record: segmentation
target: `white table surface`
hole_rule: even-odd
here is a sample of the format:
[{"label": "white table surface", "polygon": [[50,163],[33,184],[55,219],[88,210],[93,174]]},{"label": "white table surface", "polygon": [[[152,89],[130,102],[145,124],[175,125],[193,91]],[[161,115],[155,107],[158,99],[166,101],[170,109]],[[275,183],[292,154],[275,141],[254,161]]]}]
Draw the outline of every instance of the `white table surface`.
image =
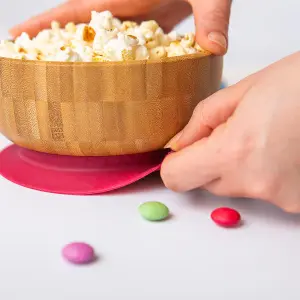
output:
[{"label": "white table surface", "polygon": [[[175,194],[165,189],[157,175],[120,191],[102,196],[78,197],[47,194],[25,189],[0,178],[0,299],[7,300],[126,300],[163,300],[167,299],[174,300],[254,300],[298,300],[300,289],[299,281],[300,259],[300,216],[291,216],[267,204],[252,200],[217,198],[200,191],[183,194]],[[300,48],[299,20],[300,0],[235,0],[231,25],[231,46],[226,61],[224,73],[229,82],[233,83],[250,73]],[[34,13],[53,5],[59,1],[33,0],[11,0],[2,5],[0,12],[0,36],[4,37],[9,26]],[[63,245],[74,240],[86,241],[94,246],[100,258],[97,263],[88,267],[75,267],[67,264],[61,259],[60,252]],[[160,200],[168,205],[174,216],[169,222],[155,224],[142,221],[137,211],[138,203],[149,200]],[[208,217],[215,207],[228,205],[240,211],[246,223],[240,229],[226,230],[215,226]],[[192,19],[182,25],[180,30],[185,31],[192,28]],[[9,143],[0,136],[0,150]]]}]

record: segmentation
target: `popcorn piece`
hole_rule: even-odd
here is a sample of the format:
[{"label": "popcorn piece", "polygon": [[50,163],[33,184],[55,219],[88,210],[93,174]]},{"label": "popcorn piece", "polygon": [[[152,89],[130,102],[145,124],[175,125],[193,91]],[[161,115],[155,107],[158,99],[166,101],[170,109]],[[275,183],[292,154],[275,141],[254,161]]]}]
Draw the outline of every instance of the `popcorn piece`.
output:
[{"label": "popcorn piece", "polygon": [[185,48],[185,52],[188,54],[193,54],[197,53],[197,50],[195,48],[191,47],[187,48]]},{"label": "popcorn piece", "polygon": [[184,49],[180,43],[181,42],[172,42],[170,45],[170,46],[168,50],[168,57],[181,56],[186,54],[185,50]]},{"label": "popcorn piece", "polygon": [[121,26],[120,30],[123,31],[127,31],[128,29],[137,27],[139,25],[135,22],[128,21],[124,21]]},{"label": "popcorn piece", "polygon": [[189,47],[194,47],[195,45],[195,35],[192,33],[187,33],[189,34],[185,34],[184,38],[181,40],[181,44],[184,48]]},{"label": "popcorn piece", "polygon": [[152,31],[154,33],[159,27],[159,26],[156,21],[152,21],[154,20],[150,21],[146,21],[142,22],[140,26],[142,29],[146,29]]},{"label": "popcorn piece", "polygon": [[56,31],[60,29],[60,23],[56,21],[52,21],[51,24],[51,29],[54,31]]},{"label": "popcorn piece", "polygon": [[113,17],[111,13],[112,12],[106,11],[99,13],[95,11],[92,11],[92,15],[90,24],[88,25],[94,28],[95,30],[96,31],[100,29],[112,30],[113,28]]},{"label": "popcorn piece", "polygon": [[95,62],[105,62],[110,61],[103,56],[104,55],[99,55],[96,53],[95,52],[92,58],[92,61]]},{"label": "popcorn piece", "polygon": [[161,28],[158,28],[155,33],[155,36],[158,41],[158,43],[162,46],[169,46],[171,42],[171,40],[167,34],[166,36]]},{"label": "popcorn piece", "polygon": [[15,43],[17,46],[25,48],[30,48],[32,46],[32,42],[28,34],[26,33],[22,33],[17,39],[16,37]]},{"label": "popcorn piece", "polygon": [[76,33],[76,26],[73,22],[69,22],[65,27],[65,30],[68,32],[73,34]]},{"label": "popcorn piece", "polygon": [[123,49],[121,53],[123,61],[127,61],[134,60],[135,58],[133,50],[129,49]]},{"label": "popcorn piece", "polygon": [[149,50],[150,49],[157,47],[159,44],[157,39],[156,38],[152,38],[150,39],[146,42],[146,46]]},{"label": "popcorn piece", "polygon": [[143,46],[138,46],[135,53],[135,59],[138,60],[145,60],[149,59],[149,55],[147,47]]},{"label": "popcorn piece", "polygon": [[46,44],[44,43],[49,43],[51,39],[51,37],[52,35],[50,30],[44,30],[39,33],[38,34],[34,40],[37,43]]},{"label": "popcorn piece", "polygon": [[179,41],[181,38],[181,36],[175,31],[173,31],[169,33],[168,36],[169,37],[171,42]]},{"label": "popcorn piece", "polygon": [[141,32],[144,37],[147,41],[150,41],[154,39],[155,37],[155,36],[154,32],[148,29],[141,29]]},{"label": "popcorn piece", "polygon": [[79,54],[71,48],[69,47],[64,50],[60,50],[55,56],[54,62],[55,61],[70,62],[81,61],[81,58]]},{"label": "popcorn piece", "polygon": [[195,48],[197,52],[202,53],[204,55],[208,55],[211,53],[209,51],[205,50],[196,43],[195,44],[194,48]]},{"label": "popcorn piece", "polygon": [[2,57],[15,58],[16,55],[19,55],[18,51],[19,47],[14,44],[13,42],[5,41],[1,41],[0,48],[0,56]]},{"label": "popcorn piece", "polygon": [[145,45],[146,43],[146,38],[143,34],[140,28],[138,27],[132,27],[134,28],[130,28],[125,32],[129,35],[131,35],[137,37],[139,45]]},{"label": "popcorn piece", "polygon": [[82,45],[78,46],[72,50],[79,56],[79,60],[83,62],[91,62],[93,58],[94,53],[91,47],[86,46]]},{"label": "popcorn piece", "polygon": [[83,30],[83,40],[87,42],[93,42],[96,35],[96,34],[95,30],[91,27],[89,26],[85,26]]},{"label": "popcorn piece", "polygon": [[120,30],[122,25],[122,23],[119,19],[115,18],[114,17],[112,21],[113,29],[117,29]]},{"label": "popcorn piece", "polygon": [[110,37],[106,30],[102,29],[97,32],[93,42],[93,49],[96,51],[103,51],[103,49],[105,45],[110,39]]},{"label": "popcorn piece", "polygon": [[111,60],[121,61],[124,60],[124,57],[129,57],[125,54],[124,50],[129,52],[130,51],[137,45],[137,40],[132,38],[125,34],[120,32],[121,33],[118,33],[117,39],[113,39],[108,42],[104,47],[104,51],[105,55],[106,56]]},{"label": "popcorn piece", "polygon": [[163,46],[160,46],[150,50],[150,59],[159,59],[167,57],[167,52]]}]

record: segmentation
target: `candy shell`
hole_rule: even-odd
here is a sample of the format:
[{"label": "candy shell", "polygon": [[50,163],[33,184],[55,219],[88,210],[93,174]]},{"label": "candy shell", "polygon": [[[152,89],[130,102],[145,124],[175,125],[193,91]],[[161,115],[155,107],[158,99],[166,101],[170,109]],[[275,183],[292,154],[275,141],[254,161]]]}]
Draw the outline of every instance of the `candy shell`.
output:
[{"label": "candy shell", "polygon": [[241,219],[240,213],[233,209],[225,207],[222,207],[215,210],[211,213],[211,217],[214,222],[219,225],[225,227],[232,227],[236,226],[240,223]]},{"label": "candy shell", "polygon": [[87,264],[92,262],[95,260],[95,256],[94,249],[89,245],[85,243],[79,242],[74,242],[76,243],[71,243],[67,245],[63,248],[62,253],[63,257],[68,261],[74,264]]},{"label": "candy shell", "polygon": [[139,206],[139,211],[142,217],[147,220],[150,221],[161,221],[165,219],[169,216],[169,210],[167,206],[162,203],[158,202],[145,202]]}]

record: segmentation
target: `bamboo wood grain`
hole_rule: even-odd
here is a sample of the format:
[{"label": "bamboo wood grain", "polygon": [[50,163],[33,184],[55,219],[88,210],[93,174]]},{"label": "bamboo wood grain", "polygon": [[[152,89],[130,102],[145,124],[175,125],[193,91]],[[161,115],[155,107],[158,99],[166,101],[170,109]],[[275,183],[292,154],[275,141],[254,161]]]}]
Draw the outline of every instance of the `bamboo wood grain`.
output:
[{"label": "bamboo wood grain", "polygon": [[113,62],[97,63],[75,63],[28,61],[0,58],[0,132],[14,143],[29,149],[52,154],[79,156],[101,156],[140,153],[160,149],[178,132],[186,125],[196,105],[205,98],[219,89],[222,71],[222,58],[210,55],[204,56],[197,54],[156,61]]}]

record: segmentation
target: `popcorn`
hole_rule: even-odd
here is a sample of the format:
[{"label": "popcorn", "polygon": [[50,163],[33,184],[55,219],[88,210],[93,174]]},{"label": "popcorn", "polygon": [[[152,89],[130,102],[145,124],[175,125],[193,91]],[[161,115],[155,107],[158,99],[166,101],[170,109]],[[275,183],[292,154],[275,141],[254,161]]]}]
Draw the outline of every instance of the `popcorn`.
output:
[{"label": "popcorn", "polygon": [[164,34],[163,30],[161,29],[163,28],[158,28],[155,33],[155,36],[159,44],[159,45],[164,46],[169,46],[171,42],[171,40],[168,35]]},{"label": "popcorn", "polygon": [[123,49],[121,53],[122,57],[122,60],[125,61],[134,60],[135,58],[134,53],[132,49],[124,49],[124,51]]},{"label": "popcorn", "polygon": [[154,32],[159,28],[159,26],[156,21],[152,21],[154,20],[150,21],[146,21],[142,22],[140,26],[142,30],[143,29],[146,29],[151,31]]},{"label": "popcorn", "polygon": [[181,40],[181,36],[175,31],[173,31],[169,33],[168,36],[171,42],[173,42]]},{"label": "popcorn", "polygon": [[172,42],[169,47],[168,50],[168,57],[181,56],[187,54],[184,48],[180,43],[179,41],[175,42]]},{"label": "popcorn", "polygon": [[159,59],[167,57],[167,52],[165,48],[166,47],[160,46],[150,50],[150,58],[153,59]]},{"label": "popcorn", "polygon": [[39,33],[38,34],[35,39],[36,42],[39,43],[43,44],[48,43],[50,42],[52,35],[52,34],[51,30],[44,30]]},{"label": "popcorn", "polygon": [[195,48],[191,47],[187,48],[185,48],[186,53],[189,54],[196,54],[197,52],[197,50]]},{"label": "popcorn", "polygon": [[13,58],[18,58],[16,57],[19,53],[18,54],[19,47],[17,45],[12,42],[6,41],[1,41],[0,46],[0,56],[4,57]]},{"label": "popcorn", "polygon": [[96,34],[95,39],[94,37],[93,47],[94,51],[98,51],[99,52],[103,51],[104,47],[109,41],[109,40],[113,39],[117,37],[118,31],[116,30],[111,31],[107,31],[104,29],[100,29]]},{"label": "popcorn", "polygon": [[147,47],[140,45],[142,46],[138,46],[135,53],[135,59],[138,60],[148,60],[150,56],[148,51]]},{"label": "popcorn", "polygon": [[189,34],[185,34],[183,39],[180,41],[182,42],[180,42],[182,46],[187,48],[192,47],[195,45],[195,35],[192,33],[187,33]]},{"label": "popcorn", "polygon": [[28,49],[32,47],[32,42],[30,38],[27,33],[22,33],[17,39],[16,37],[15,44],[18,46],[23,48]]},{"label": "popcorn", "polygon": [[92,61],[95,62],[104,62],[109,61],[103,57],[105,56],[99,55],[95,55],[92,57]]},{"label": "popcorn", "polygon": [[70,33],[73,34],[75,33],[77,28],[76,27],[75,23],[71,22],[70,22],[65,26],[65,30]]},{"label": "popcorn", "polygon": [[137,27],[139,25],[135,22],[127,21],[123,21],[125,22],[121,23],[121,28],[120,26],[121,31],[127,31],[129,29]]},{"label": "popcorn", "polygon": [[155,48],[155,47],[159,46],[159,43],[157,39],[155,38],[150,38],[152,39],[148,39],[146,43],[146,47],[149,49]]},{"label": "popcorn", "polygon": [[0,57],[6,57],[15,59],[28,60],[58,61],[65,62],[102,62],[111,61],[154,60],[177,56],[199,53],[202,55],[210,54],[197,44],[193,33],[188,33],[181,37],[175,30],[166,35],[163,30],[156,21],[151,20],[142,22],[139,26],[136,22],[128,21],[122,22],[113,16],[111,12],[107,11],[99,12],[93,11],[91,14],[91,21],[87,24],[75,24],[71,22],[62,27],[59,22],[53,21],[50,29],[42,30],[33,40],[26,33],[22,33],[14,42],[6,41],[1,41],[0,46]]},{"label": "popcorn", "polygon": [[133,50],[138,43],[137,39],[135,39],[121,32],[117,34],[117,39],[112,39],[108,41],[104,47],[104,53],[106,57],[110,60],[114,61],[118,61],[129,60],[129,57],[133,57]]},{"label": "popcorn", "polygon": [[60,28],[60,23],[56,21],[52,21],[51,24],[51,29],[54,31],[58,31]]},{"label": "popcorn", "polygon": [[100,29],[104,29],[109,30],[113,29],[113,17],[111,13],[112,12],[107,11],[101,12],[103,13],[98,13],[94,11],[92,11],[91,18],[92,16],[89,26],[93,27],[96,31]]},{"label": "popcorn", "polygon": [[83,28],[82,35],[82,39],[87,42],[93,42],[96,35],[96,33],[94,29],[92,28],[94,27],[86,26]]}]

